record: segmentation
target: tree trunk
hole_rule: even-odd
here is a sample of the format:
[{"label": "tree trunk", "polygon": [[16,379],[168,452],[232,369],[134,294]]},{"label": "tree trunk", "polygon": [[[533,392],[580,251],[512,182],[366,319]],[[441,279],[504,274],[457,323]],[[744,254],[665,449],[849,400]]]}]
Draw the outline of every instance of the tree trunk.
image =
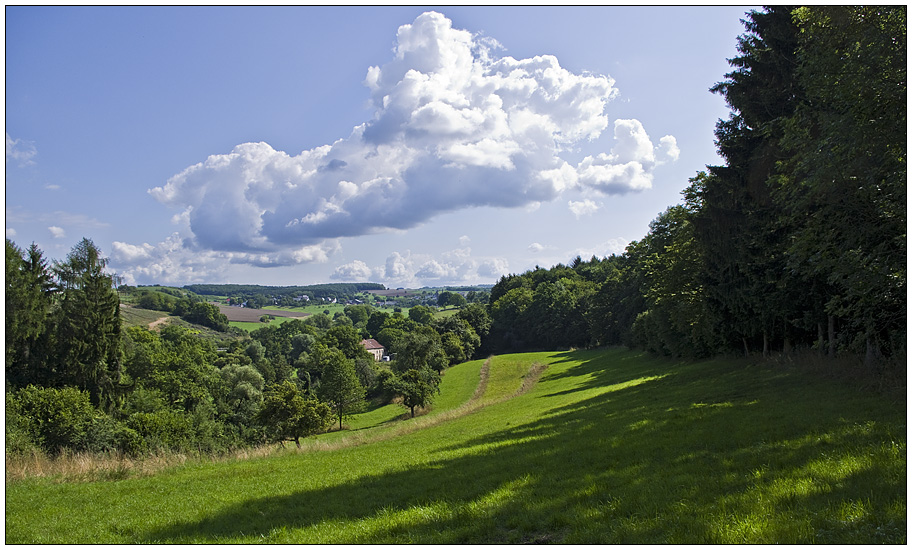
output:
[{"label": "tree trunk", "polygon": [[742,340],[744,348],[744,353],[745,357],[749,357],[749,349],[748,342],[746,337],[742,336]]},{"label": "tree trunk", "polygon": [[769,356],[769,338],[767,333],[764,329],[763,334],[763,348],[762,352],[764,358]]},{"label": "tree trunk", "polygon": [[790,354],[792,350],[792,346],[788,334],[788,323],[787,319],[783,318],[783,354]]},{"label": "tree trunk", "polygon": [[879,351],[877,343],[869,330],[868,336],[866,336],[866,346],[865,361],[864,359],[865,366],[870,367],[874,365],[879,354]]},{"label": "tree trunk", "polygon": [[823,326],[824,325],[820,322],[817,323],[818,341],[818,355],[824,355],[825,353],[824,346],[825,342],[825,338]]},{"label": "tree trunk", "polygon": [[828,315],[828,356],[832,358],[835,356],[836,348],[835,320],[835,316],[831,315]]},{"label": "tree trunk", "polygon": [[411,417],[414,418],[415,414],[415,408],[414,404],[411,408]]}]

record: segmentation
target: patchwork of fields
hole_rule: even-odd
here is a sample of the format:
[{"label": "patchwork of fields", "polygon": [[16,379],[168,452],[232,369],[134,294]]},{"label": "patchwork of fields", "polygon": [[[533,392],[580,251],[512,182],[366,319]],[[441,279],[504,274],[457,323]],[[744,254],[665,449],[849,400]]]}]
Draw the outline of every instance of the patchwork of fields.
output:
[{"label": "patchwork of fields", "polygon": [[718,543],[904,543],[906,539],[906,403],[797,368],[719,359],[693,363],[672,361],[618,349],[508,355],[461,364],[446,371],[436,405],[416,419],[403,419],[404,408],[391,404],[350,419],[348,429],[308,439],[302,450],[289,449],[256,459],[211,461],[204,458],[150,476],[125,475],[113,482],[38,478],[6,483],[6,543],[19,543],[424,543],[428,544],[553,543],[709,544]]}]

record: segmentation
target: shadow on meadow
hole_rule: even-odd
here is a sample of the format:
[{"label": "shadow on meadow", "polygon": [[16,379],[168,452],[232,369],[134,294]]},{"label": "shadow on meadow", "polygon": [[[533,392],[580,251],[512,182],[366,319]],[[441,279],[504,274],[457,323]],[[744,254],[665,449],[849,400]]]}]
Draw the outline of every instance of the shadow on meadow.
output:
[{"label": "shadow on meadow", "polygon": [[[548,411],[532,422],[509,425],[475,439],[441,443],[428,460],[409,469],[379,473],[322,489],[256,499],[220,509],[201,520],[178,523],[147,534],[146,542],[262,540],[277,542],[309,542],[306,534],[287,531],[327,523],[340,534],[333,542],[511,543],[520,542],[605,543],[863,542],[898,542],[905,539],[905,435],[900,466],[860,460],[853,467],[815,472],[816,464],[836,464],[854,450],[862,454],[881,447],[896,414],[866,406],[870,402],[843,388],[773,369],[718,361],[682,363],[619,352],[572,352],[557,355],[535,389],[519,399],[539,399]],[[836,509],[854,501],[866,502],[860,522],[836,521]],[[609,388],[591,397],[572,402],[571,393]],[[567,376],[581,381],[575,388],[566,389]],[[358,521],[360,527],[341,529],[341,523]],[[902,498],[901,510],[888,504]]]}]

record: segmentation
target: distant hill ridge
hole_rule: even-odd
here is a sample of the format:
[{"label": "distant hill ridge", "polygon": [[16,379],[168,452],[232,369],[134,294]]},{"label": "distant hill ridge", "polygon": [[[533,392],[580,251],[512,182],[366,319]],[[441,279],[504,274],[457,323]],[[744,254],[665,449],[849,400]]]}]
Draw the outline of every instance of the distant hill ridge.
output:
[{"label": "distant hill ridge", "polygon": [[246,284],[198,284],[186,285],[182,288],[200,295],[225,295],[254,293],[261,294],[269,293],[275,295],[298,294],[318,291],[343,294],[349,294],[371,290],[385,290],[386,288],[383,284],[375,283],[324,283],[315,285],[293,286],[273,286]]}]

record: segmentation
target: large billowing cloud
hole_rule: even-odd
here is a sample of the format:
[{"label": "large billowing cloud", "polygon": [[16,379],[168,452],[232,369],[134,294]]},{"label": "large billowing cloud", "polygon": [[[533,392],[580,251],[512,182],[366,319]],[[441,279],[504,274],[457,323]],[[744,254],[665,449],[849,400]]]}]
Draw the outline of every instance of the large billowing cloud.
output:
[{"label": "large billowing cloud", "polygon": [[[554,200],[566,190],[580,190],[586,200],[567,203],[576,217],[592,214],[604,204],[593,199],[651,188],[655,167],[679,156],[675,138],[667,135],[654,144],[638,120],[609,120],[607,106],[619,94],[610,76],[574,73],[563,68],[555,57],[544,55],[522,60],[500,55],[497,41],[453,28],[450,19],[430,11],[398,29],[392,58],[382,66],[368,68],[363,84],[369,89],[373,117],[336,142],[292,155],[264,143],[244,143],[185,169],[148,193],[160,202],[177,210],[173,218],[180,230],[158,245],[113,242],[112,264],[127,280],[172,283],[222,280],[229,264],[269,267],[325,262],[340,249],[340,238],[416,227],[441,213],[480,206],[537,208],[542,202]],[[400,286],[497,278],[509,269],[503,258],[471,258],[467,246],[432,257],[392,252],[382,266],[371,267],[359,260],[337,267],[332,277],[338,280],[371,280]],[[614,131],[610,151],[572,163],[567,156],[607,131]],[[7,136],[7,157],[26,163],[35,155]]]},{"label": "large billowing cloud", "polygon": [[[286,250],[308,250],[332,239],[414,227],[440,213],[476,206],[518,207],[551,200],[568,188],[577,187],[603,194],[618,194],[650,188],[654,166],[678,155],[673,136],[665,136],[656,147],[637,120],[618,120],[613,123],[615,142],[610,154],[588,157],[574,167],[561,157],[578,143],[596,138],[611,125],[605,107],[618,93],[610,76],[570,73],[552,55],[520,60],[496,56],[497,43],[452,27],[451,21],[439,13],[430,12],[399,28],[393,59],[381,67],[369,67],[364,83],[370,89],[374,118],[354,128],[348,138],[292,156],[265,143],[242,143],[228,153],[214,155],[172,177],[164,186],[149,190],[158,201],[178,209],[189,225],[188,242],[198,249],[229,253],[236,262],[246,259],[260,265],[285,265],[296,258],[306,262],[308,254],[296,256]],[[430,277],[443,272],[441,266],[430,264],[421,271]],[[352,274],[361,271],[361,266],[352,266]]]}]

